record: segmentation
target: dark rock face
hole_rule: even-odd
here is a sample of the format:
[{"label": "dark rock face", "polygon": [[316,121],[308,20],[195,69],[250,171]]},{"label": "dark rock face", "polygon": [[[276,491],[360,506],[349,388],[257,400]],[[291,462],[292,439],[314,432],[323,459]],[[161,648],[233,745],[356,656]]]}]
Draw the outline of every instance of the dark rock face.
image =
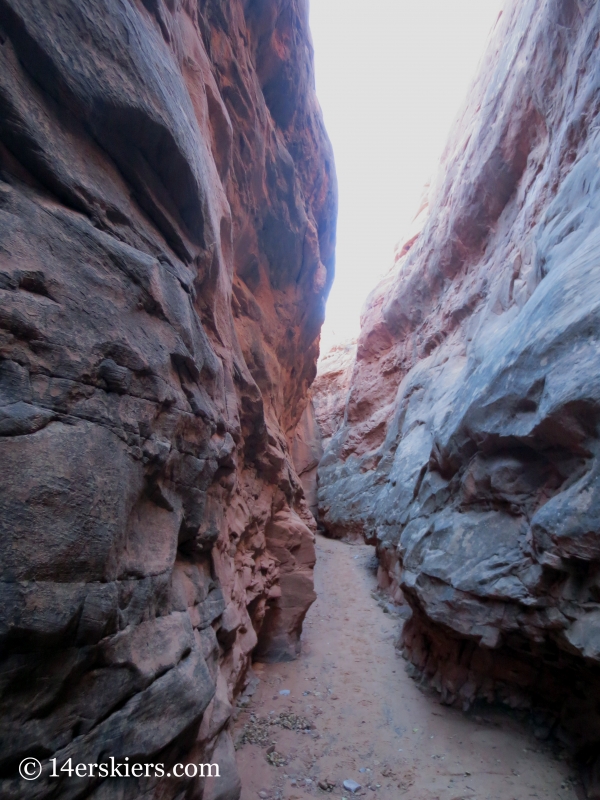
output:
[{"label": "dark rock face", "polygon": [[600,288],[596,270],[600,250],[598,97],[600,5],[590,2],[530,0],[509,3],[500,19],[479,76],[447,146],[438,178],[429,193],[429,215],[419,236],[403,248],[392,272],[371,296],[361,335],[342,427],[333,438],[319,466],[319,509],[324,525],[335,535],[359,531],[377,545],[392,594],[406,597],[414,613],[404,632],[405,652],[417,673],[438,688],[445,702],[468,705],[478,696],[528,708],[533,699],[551,722],[588,759],[600,750],[600,486],[598,478],[600,445]]},{"label": "dark rock face", "polygon": [[318,337],[333,271],[335,181],[331,154],[313,89],[311,49],[305,0],[206,0],[0,0],[0,522],[2,540],[0,568],[0,795],[4,798],[203,797],[201,779],[48,779],[27,783],[16,776],[23,756],[91,763],[108,758],[174,763],[223,757],[228,781],[207,783],[206,798],[233,798],[240,792],[227,726],[236,694],[243,688],[250,654],[258,644],[262,658],[294,658],[304,615],[313,598],[314,526],[286,444],[304,410],[318,352]]}]

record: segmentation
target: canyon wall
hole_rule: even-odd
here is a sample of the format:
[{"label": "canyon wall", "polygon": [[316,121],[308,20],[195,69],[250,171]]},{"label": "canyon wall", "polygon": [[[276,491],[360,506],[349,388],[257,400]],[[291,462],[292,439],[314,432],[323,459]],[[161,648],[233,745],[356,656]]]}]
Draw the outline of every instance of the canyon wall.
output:
[{"label": "canyon wall", "polygon": [[[336,193],[332,156],[315,96],[307,0],[0,0],[0,523],[2,542],[0,560],[0,795],[4,798],[236,798],[240,792],[228,726],[236,696],[244,689],[251,653],[268,660],[295,658],[304,615],[313,599],[314,527],[288,447],[307,402],[307,390],[314,377],[325,298],[333,277]],[[222,779],[141,779],[49,778],[47,761],[97,763],[112,757],[120,761],[220,763]],[[36,756],[45,764],[41,779],[26,783],[16,770],[24,756]]]},{"label": "canyon wall", "polygon": [[478,698],[534,709],[538,735],[553,733],[572,745],[589,766],[600,752],[600,493],[600,4],[587,0],[524,0],[509,2],[498,21],[475,83],[451,134],[436,178],[429,190],[421,232],[399,245],[395,266],[367,302],[342,426],[332,439],[319,465],[319,515],[330,536],[362,535],[376,545],[383,568],[382,580],[398,601],[407,600],[413,612],[403,631],[403,647],[414,675],[434,685],[444,701],[467,707]]},{"label": "canyon wall", "polygon": [[296,428],[292,446],[292,453],[294,465],[303,485],[307,502],[316,521],[318,514],[317,474],[320,460],[333,435],[343,424],[346,399],[350,383],[356,350],[356,341],[350,341],[333,347],[322,355],[318,363],[317,375],[309,393],[309,400],[302,417]]}]

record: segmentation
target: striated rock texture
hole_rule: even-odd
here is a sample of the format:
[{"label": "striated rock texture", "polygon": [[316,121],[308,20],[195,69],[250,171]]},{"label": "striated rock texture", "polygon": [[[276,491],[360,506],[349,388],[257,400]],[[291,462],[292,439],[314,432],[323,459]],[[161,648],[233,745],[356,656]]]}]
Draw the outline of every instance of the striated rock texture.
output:
[{"label": "striated rock texture", "polygon": [[307,502],[314,517],[318,518],[317,472],[319,463],[324,451],[335,432],[340,428],[343,422],[346,399],[348,393],[356,349],[356,341],[352,341],[339,345],[335,345],[319,358],[317,376],[309,392],[310,400],[296,429],[292,445],[292,453],[294,465],[303,485]]},{"label": "striated rock texture", "polygon": [[[234,798],[239,793],[228,721],[254,649],[265,659],[294,658],[305,613],[313,599],[314,527],[286,444],[303,412],[315,368],[326,293],[332,280],[336,190],[332,157],[313,90],[312,59],[306,0],[0,0],[0,529],[0,795],[4,798]],[[227,780],[159,779],[47,778],[28,783],[16,777],[23,756],[91,763],[113,758],[157,762],[218,760]]]},{"label": "striated rock texture", "polygon": [[323,454],[323,448],[321,435],[315,413],[314,405],[311,398],[304,411],[302,417],[295,430],[294,438],[292,442],[292,455],[294,466],[303,486],[306,501],[315,521],[318,513],[317,486],[317,471],[319,462]]},{"label": "striated rock texture", "polygon": [[429,214],[420,236],[403,248],[395,268],[368,301],[342,427],[333,438],[319,466],[319,512],[332,535],[361,531],[377,547],[393,595],[406,597],[414,613],[404,630],[404,649],[415,673],[435,685],[445,702],[468,705],[478,697],[522,707],[535,703],[539,736],[547,735],[552,727],[590,761],[600,750],[600,529],[600,171],[600,5],[589,0],[526,0],[508,3],[499,20],[481,70],[447,146],[439,174],[429,193]]},{"label": "striated rock texture", "polygon": [[326,449],[332,438],[343,425],[347,395],[349,390],[356,353],[356,340],[334,346],[320,358],[318,365],[317,376],[311,388],[310,393],[319,434],[321,447]]}]

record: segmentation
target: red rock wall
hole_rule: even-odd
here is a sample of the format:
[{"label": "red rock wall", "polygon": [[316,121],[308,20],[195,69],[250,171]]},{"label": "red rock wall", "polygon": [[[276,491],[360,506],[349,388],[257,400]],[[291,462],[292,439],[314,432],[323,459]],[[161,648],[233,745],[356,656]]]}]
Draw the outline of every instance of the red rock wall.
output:
[{"label": "red rock wall", "polygon": [[327,448],[332,438],[343,425],[347,395],[349,390],[356,353],[356,341],[353,340],[333,347],[321,357],[318,366],[317,376],[311,390],[311,397],[314,408],[314,413],[321,439],[322,448]]},{"label": "red rock wall", "polygon": [[310,400],[296,429],[291,445],[292,455],[295,467],[303,485],[306,499],[314,518],[318,521],[318,493],[317,476],[319,463],[333,435],[343,424],[345,406],[356,349],[356,341],[351,341],[341,345],[335,345],[327,352],[322,354],[318,364],[317,375],[309,393]]},{"label": "red rock wall", "polygon": [[[0,435],[1,619],[0,794],[3,798],[86,797],[235,798],[239,792],[228,723],[254,649],[265,659],[288,659],[297,655],[302,620],[313,598],[314,527],[286,444],[303,412],[314,373],[325,298],[332,279],[336,192],[332,156],[313,89],[312,55],[305,0],[0,0]],[[141,761],[219,760],[226,779],[203,787],[201,780],[48,780],[27,784],[17,777],[17,764],[26,755],[93,763],[110,756]]]},{"label": "red rock wall", "polygon": [[541,736],[553,729],[590,763],[600,751],[600,498],[598,476],[600,393],[599,172],[600,4],[570,0],[525,0],[507,3],[473,88],[447,145],[436,181],[429,190],[429,215],[418,238],[399,249],[395,267],[370,300],[361,331],[343,426],[334,436],[319,467],[319,506],[324,525],[335,535],[361,532],[377,546],[393,594],[407,597],[414,614],[404,631],[404,647],[415,674],[437,686],[445,702],[467,706],[478,697],[541,709]]},{"label": "red rock wall", "polygon": [[322,437],[316,417],[312,397],[305,409],[299,424],[296,428],[291,447],[294,466],[303,486],[306,501],[315,521],[318,513],[317,488],[317,468],[323,453]]}]

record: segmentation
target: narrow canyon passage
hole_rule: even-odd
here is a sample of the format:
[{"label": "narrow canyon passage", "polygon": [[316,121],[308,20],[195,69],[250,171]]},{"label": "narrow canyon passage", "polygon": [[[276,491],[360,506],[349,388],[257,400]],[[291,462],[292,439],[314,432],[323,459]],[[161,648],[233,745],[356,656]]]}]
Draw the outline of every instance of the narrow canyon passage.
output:
[{"label": "narrow canyon passage", "polygon": [[[429,4],[382,0],[381,5],[406,10],[407,23],[395,28],[385,8],[324,0],[332,37],[351,55],[348,69],[310,34],[310,0],[0,0],[0,800],[238,800],[367,799],[380,800],[576,800],[600,800],[600,4],[591,0],[506,0],[431,180],[391,247],[362,212],[375,209],[361,179],[415,153],[369,111],[380,102],[405,129],[436,128],[434,95],[421,91],[423,114],[393,91],[388,77],[403,76],[416,98],[418,73],[449,73],[449,59],[423,51],[404,69],[398,57],[416,37],[409,10]],[[329,113],[318,99],[314,52],[332,57],[336,94],[347,101],[341,136],[352,129],[363,142],[336,176],[337,146],[325,129]],[[348,278],[348,251],[368,277],[380,275],[348,340],[337,333],[327,350],[324,323],[336,271],[343,315],[349,317],[361,283]],[[337,229],[339,184],[342,219],[352,197],[359,211],[344,249]],[[385,597],[377,595],[374,550],[375,545]],[[343,18],[354,23],[357,45],[344,36]],[[405,195],[405,181],[392,179],[389,196]],[[442,36],[461,55],[450,26]]]},{"label": "narrow canyon passage", "polygon": [[[237,760],[242,782],[242,800],[338,796],[353,797],[342,785],[346,779],[361,784],[357,794],[388,800],[405,797],[414,800],[524,800],[529,797],[568,800],[580,796],[573,770],[509,713],[488,708],[466,714],[439,704],[434,695],[422,691],[406,672],[404,661],[394,646],[402,619],[385,611],[372,595],[376,587],[373,548],[318,537],[315,582],[318,598],[307,615],[302,638],[304,652],[296,662],[254,666],[261,680],[248,706],[239,713],[234,737],[238,744]],[[260,723],[269,718],[278,722],[267,726]],[[311,732],[301,730],[307,721]],[[251,743],[262,735],[262,743]]]}]

